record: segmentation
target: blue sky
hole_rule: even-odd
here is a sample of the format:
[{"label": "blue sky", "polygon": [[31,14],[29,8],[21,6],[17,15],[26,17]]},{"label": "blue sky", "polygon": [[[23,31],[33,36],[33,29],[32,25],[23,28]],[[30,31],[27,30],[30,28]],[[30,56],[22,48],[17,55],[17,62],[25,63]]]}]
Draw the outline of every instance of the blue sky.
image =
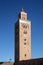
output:
[{"label": "blue sky", "polygon": [[15,51],[14,46],[14,32],[15,34],[14,29],[14,23],[17,21],[18,17],[18,13],[20,12],[21,8],[24,8],[25,12],[27,12],[28,16],[28,19],[31,20],[31,25],[32,23],[31,30],[32,28],[31,33],[32,37],[31,35],[32,39],[31,47],[32,51],[32,58],[42,58],[43,56],[43,0],[0,0],[0,61],[9,61],[10,57],[11,58],[13,62],[15,58],[14,57],[14,49]]}]

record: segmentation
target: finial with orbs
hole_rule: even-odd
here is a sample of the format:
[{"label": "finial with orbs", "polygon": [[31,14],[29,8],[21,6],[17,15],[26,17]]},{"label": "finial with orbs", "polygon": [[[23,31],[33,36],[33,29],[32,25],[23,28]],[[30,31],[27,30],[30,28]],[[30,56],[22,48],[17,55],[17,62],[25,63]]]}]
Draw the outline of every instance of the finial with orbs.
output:
[{"label": "finial with orbs", "polygon": [[23,7],[21,10],[22,11],[24,11]]}]

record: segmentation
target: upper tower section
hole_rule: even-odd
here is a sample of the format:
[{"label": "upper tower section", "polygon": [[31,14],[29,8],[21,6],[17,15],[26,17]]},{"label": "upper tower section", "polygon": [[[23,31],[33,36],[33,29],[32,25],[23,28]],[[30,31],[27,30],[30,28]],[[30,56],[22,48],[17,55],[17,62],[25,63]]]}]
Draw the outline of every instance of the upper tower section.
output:
[{"label": "upper tower section", "polygon": [[24,10],[23,7],[22,9],[18,16],[18,19],[25,20],[27,20],[27,14]]}]

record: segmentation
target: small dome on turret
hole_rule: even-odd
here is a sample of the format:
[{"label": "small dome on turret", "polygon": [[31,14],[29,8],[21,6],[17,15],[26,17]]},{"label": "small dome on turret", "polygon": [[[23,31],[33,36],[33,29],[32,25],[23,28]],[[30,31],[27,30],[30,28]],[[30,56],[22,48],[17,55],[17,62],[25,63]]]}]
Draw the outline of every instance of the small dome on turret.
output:
[{"label": "small dome on turret", "polygon": [[22,8],[18,16],[18,19],[27,20],[27,14],[24,10],[23,8]]}]

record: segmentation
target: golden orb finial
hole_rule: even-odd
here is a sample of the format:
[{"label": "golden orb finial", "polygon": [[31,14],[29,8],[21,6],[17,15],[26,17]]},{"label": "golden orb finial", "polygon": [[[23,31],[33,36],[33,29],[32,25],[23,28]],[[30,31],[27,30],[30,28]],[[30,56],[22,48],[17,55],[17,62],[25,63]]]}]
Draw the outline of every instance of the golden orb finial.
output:
[{"label": "golden orb finial", "polygon": [[21,10],[22,11],[24,11],[23,7]]}]

